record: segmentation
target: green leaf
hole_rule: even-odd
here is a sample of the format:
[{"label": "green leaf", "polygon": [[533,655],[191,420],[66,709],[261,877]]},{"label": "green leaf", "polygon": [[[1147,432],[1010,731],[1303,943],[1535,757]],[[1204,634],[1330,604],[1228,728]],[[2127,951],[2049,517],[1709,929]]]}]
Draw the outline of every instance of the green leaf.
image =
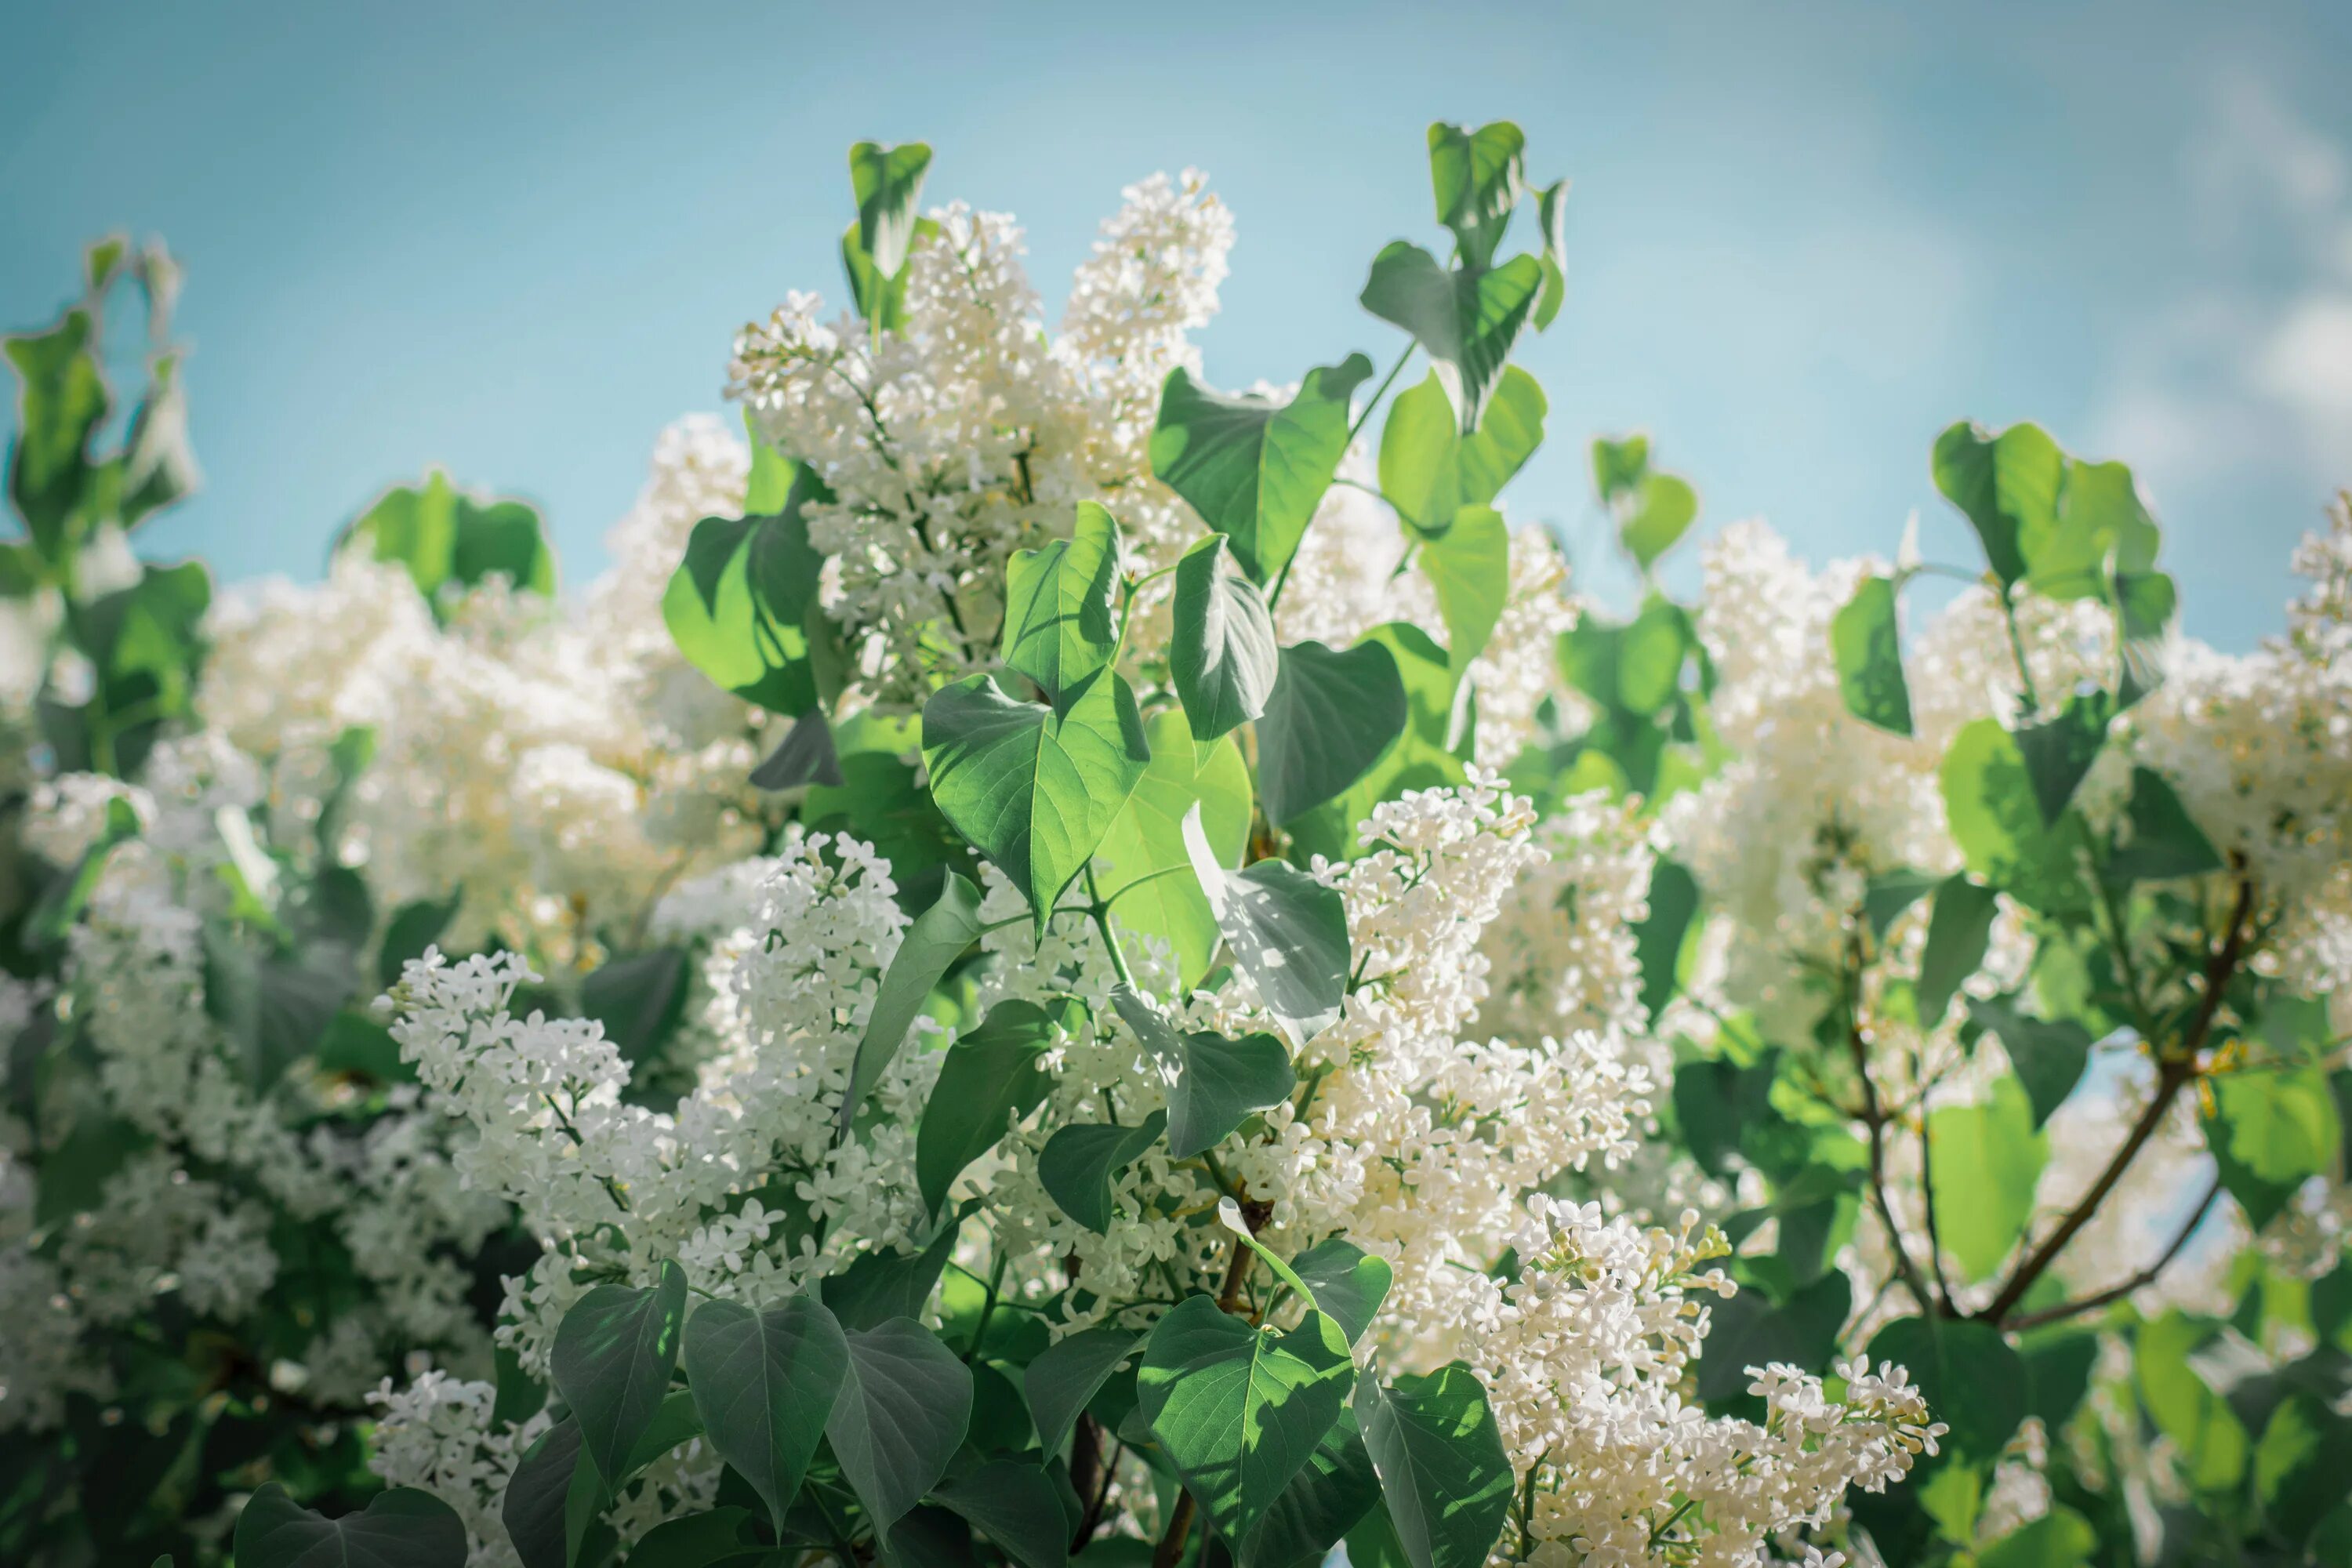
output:
[{"label": "green leaf", "polygon": [[653,1057],[682,1019],[688,990],[688,955],[684,948],[662,948],[614,960],[590,973],[582,980],[580,1007],[583,1016],[599,1021],[625,1060],[634,1066]]},{"label": "green leaf", "polygon": [[1464,436],[1444,383],[1434,373],[1393,399],[1383,426],[1378,469],[1381,492],[1412,529],[1426,538],[1444,533],[1464,507],[1489,504],[1540,446],[1549,405],[1538,384],[1529,373],[1513,364],[1502,371],[1476,431]]},{"label": "green leaf", "polygon": [[2282,1211],[2306,1179],[2336,1169],[2343,1141],[2339,1112],[2325,1073],[2315,1067],[2263,1071],[2218,1073],[2207,1079],[2211,1090],[2211,1108],[2205,1117],[2206,1142],[2217,1163],[2223,1185],[2245,1211],[2249,1223],[2259,1231]]},{"label": "green leaf", "polygon": [[1052,1479],[1038,1466],[999,1458],[934,1489],[935,1499],[968,1521],[1021,1568],[1059,1568],[1067,1562],[1071,1528],[1064,1516]]},{"label": "green leaf", "polygon": [[1450,665],[1455,672],[1465,670],[1489,642],[1509,596],[1511,538],[1502,517],[1491,506],[1465,507],[1446,532],[1423,543],[1420,554],[1420,565],[1434,589],[1446,631]]},{"label": "green leaf", "polygon": [[1042,1059],[1087,1022],[1087,1008],[1074,997],[1060,997],[1050,1009],[1019,998],[998,1003],[977,1026],[960,1036],[947,1052],[939,1078],[923,1111],[917,1137],[916,1166],[919,1189],[929,1211],[937,1214],[956,1177],[972,1162],[1002,1142],[1011,1126],[1037,1107],[1051,1090],[1054,1079]]},{"label": "green leaf", "polygon": [[1132,690],[1121,676],[1091,682],[1063,713],[1008,698],[990,675],[975,675],[935,692],[924,708],[923,749],[934,799],[950,822],[999,868],[1030,903],[1040,937],[1063,890],[1078,876],[1138,785],[1150,762],[1150,751]]},{"label": "green leaf", "polygon": [[437,942],[462,902],[462,895],[454,893],[446,900],[416,900],[399,907],[387,926],[380,951],[377,970],[379,982],[386,990],[397,984],[407,961],[423,957],[425,951]]},{"label": "green leaf", "polygon": [[814,784],[838,787],[845,783],[829,721],[821,704],[795,720],[770,755],[750,772],[749,782],[761,790],[782,792]]},{"label": "green leaf", "polygon": [[1139,1331],[1101,1325],[1066,1336],[1034,1359],[1024,1372],[1024,1392],[1045,1454],[1060,1455],[1078,1416],[1121,1363],[1140,1348],[1145,1336]]},{"label": "green leaf", "polygon": [[1192,863],[1235,963],[1257,988],[1261,1001],[1301,1046],[1338,1016],[1346,993],[1350,956],[1344,903],[1338,891],[1284,861],[1260,860],[1236,874],[1227,874],[1207,840],[1197,810],[1184,818],[1183,835]]},{"label": "green leaf", "polygon": [[1043,549],[1017,551],[1007,563],[1002,657],[1006,667],[1029,677],[1045,691],[1058,713],[1066,713],[1097,675],[1110,664],[1118,643],[1112,608],[1119,561],[1119,535],[1111,513],[1094,501],[1078,503],[1073,536],[1055,540]]},{"label": "green leaf", "polygon": [[2143,1405],[2155,1426],[2178,1445],[2182,1476],[2195,1492],[2210,1493],[2235,1487],[2245,1470],[2249,1447],[2247,1433],[2225,1399],[2206,1382],[2188,1357],[2200,1346],[2205,1334],[2199,1327],[2177,1310],[2140,1327],[2134,1341],[2134,1369]]},{"label": "green leaf", "polygon": [[940,1280],[952,1251],[961,1223],[973,1210],[978,1200],[968,1200],[960,1211],[945,1219],[931,1241],[919,1252],[909,1253],[892,1247],[877,1248],[859,1255],[846,1268],[822,1281],[822,1300],[847,1332],[858,1332],[878,1327],[895,1318],[920,1318]]},{"label": "green leaf", "polygon": [[1338,1323],[1351,1344],[1360,1340],[1384,1300],[1392,1280],[1391,1266],[1342,1238],[1332,1237],[1295,1257],[1289,1265],[1312,1293],[1315,1306]]},{"label": "green leaf", "polygon": [[1129,1127],[1111,1123],[1066,1125],[1055,1131],[1037,1158],[1039,1181],[1063,1212],[1097,1234],[1108,1235],[1116,1212],[1112,1184],[1123,1170],[1158,1142],[1167,1126],[1167,1112],[1156,1110],[1139,1124]]},{"label": "green leaf", "polygon": [[2063,815],[2080,782],[2092,767],[2104,745],[2113,707],[2106,692],[2095,690],[2072,696],[2059,715],[2045,722],[2016,731],[2013,741],[2023,762],[2043,824],[2054,826]]},{"label": "green leaf", "polygon": [[685,1323],[681,1354],[698,1410],[713,1447],[757,1492],[779,1529],[824,1434],[825,1425],[847,1376],[849,1352],[845,1336],[831,1312],[814,1296],[804,1293],[761,1311],[724,1299],[704,1301]]},{"label": "green leaf", "polygon": [[1636,617],[1623,628],[1616,648],[1615,689],[1610,700],[1628,712],[1647,717],[1657,713],[1676,698],[1685,655],[1694,643],[1685,612],[1661,594],[1649,595]]},{"label": "green leaf", "polygon": [[555,1424],[532,1443],[517,1466],[503,1493],[500,1520],[526,1568],[567,1568],[580,1560],[584,1541],[604,1506],[606,1493],[584,1451],[580,1424],[570,1415]]},{"label": "green leaf", "polygon": [[1379,1479],[1352,1411],[1342,1411],[1307,1461],[1244,1542],[1235,1558],[1238,1568],[1311,1568],[1381,1500]]},{"label": "green leaf", "polygon": [[507,575],[516,587],[552,596],[556,586],[554,556],[543,538],[543,526],[536,510],[520,500],[481,499],[456,489],[445,471],[433,469],[421,486],[391,488],[343,531],[336,548],[364,548],[373,560],[403,565],[425,598],[437,604],[443,586],[474,587],[494,572]]},{"label": "green leaf", "polygon": [[2015,1078],[2003,1078],[1993,1084],[1990,1100],[1977,1104],[1940,1108],[1928,1114],[1927,1133],[1931,1140],[1941,1242],[1972,1280],[1983,1279],[1996,1270],[2021,1237],[2032,1212],[2035,1188],[2049,1152],[2023,1088]]},{"label": "green leaf", "polygon": [[1564,205],[1569,182],[1563,178],[1538,193],[1538,215],[1542,243],[1541,260],[1545,283],[1533,317],[1533,323],[1539,331],[1549,329],[1565,300],[1565,239]]},{"label": "green leaf", "polygon": [[845,1130],[899,1049],[934,986],[981,933],[981,896],[971,882],[950,870],[934,904],[909,924],[884,976],[852,1063],[851,1079],[838,1114],[838,1124]]},{"label": "green leaf", "polygon": [[1462,258],[1471,266],[1483,267],[1488,264],[1525,190],[1524,137],[1517,125],[1497,121],[1475,130],[1437,121],[1428,128],[1428,146],[1437,220],[1454,233]]},{"label": "green leaf", "polygon": [[2130,468],[2121,462],[2094,463],[2072,461],[2067,464],[2062,500],[2054,529],[2032,540],[2027,553],[2030,586],[2046,597],[2065,600],[2101,596],[2105,591],[2111,565],[2117,574],[2146,574],[2153,566],[2158,551],[2159,531],[2138,494]]},{"label": "green leaf", "polygon": [[2022,1360],[1996,1328],[1978,1321],[1909,1317],[1885,1325],[1872,1338],[1866,1353],[1873,1363],[1890,1362],[1907,1370],[1935,1418],[1950,1427],[1944,1445],[1962,1460],[1988,1465],[1998,1457],[2027,1412],[2029,1381]]},{"label": "green leaf", "polygon": [[899,1318],[847,1336],[848,1376],[826,1423],[826,1432],[845,1478],[877,1528],[886,1528],[907,1513],[940,1479],[968,1430],[973,1394],[972,1373],[928,1330],[910,1318]]},{"label": "green leaf", "polygon": [[2087,1063],[2091,1035],[2082,1025],[2071,1020],[2052,1021],[2022,1015],[2006,1003],[1970,1001],[1970,1016],[1999,1037],[2026,1092],[2032,1112],[2032,1126],[2038,1131],[2080,1081]]},{"label": "green leaf", "polygon": [[1653,1018],[1663,1011],[1677,985],[1677,971],[1685,937],[1698,910],[1699,889],[1690,871],[1676,860],[1660,859],[1654,863],[1647,892],[1648,915],[1633,926],[1636,956],[1642,977],[1642,1005]]},{"label": "green leaf", "polygon": [[2082,1515],[2062,1505],[1995,1540],[1977,1554],[1978,1568],[2078,1568],[2092,1562],[2099,1544],[2097,1533]]},{"label": "green leaf", "polygon": [[2059,494],[2064,480],[2065,458],[2054,442],[2036,426],[2020,423],[1996,436],[1976,425],[1961,421],[1944,431],[1935,445],[1931,466],[1937,489],[1967,516],[1979,535],[1992,571],[2005,585],[2025,576],[2032,546],[2055,532]]},{"label": "green leaf", "polygon": [[1979,718],[1963,727],[1951,742],[1939,772],[1950,829],[1969,870],[1986,884],[2007,891],[2030,907],[2046,913],[2080,910],[2085,901],[2075,860],[2076,834],[2044,823],[2023,758],[2013,737],[1990,718]]},{"label": "green leaf", "polygon": [[1214,533],[1190,547],[1176,563],[1170,658],[1172,679],[1195,741],[1215,740],[1264,712],[1277,674],[1279,655],[1271,615],[1256,585],[1232,566],[1226,536]]},{"label": "green leaf", "polygon": [[1649,437],[1637,432],[1622,439],[1596,437],[1591,445],[1591,464],[1596,490],[1603,504],[1613,508],[1620,500],[1633,493],[1649,471]]},{"label": "green leaf", "polygon": [[1223,1142],[1251,1114],[1282,1103],[1296,1087],[1296,1072],[1282,1042],[1273,1035],[1257,1032],[1236,1041],[1207,1030],[1179,1034],[1149,1001],[1123,984],[1113,990],[1114,1007],[1141,1045],[1176,1078],[1168,1087],[1168,1142],[1172,1158],[1188,1159]]},{"label": "green leaf", "polygon": [[1393,652],[1381,643],[1367,640],[1340,652],[1311,640],[1280,650],[1279,672],[1257,730],[1260,794],[1268,820],[1279,826],[1342,794],[1374,766],[1405,729],[1409,714],[1407,696]]},{"label": "green leaf", "polygon": [[240,1053],[248,1081],[257,1089],[273,1084],[291,1063],[315,1052],[354,985],[347,953],[331,946],[318,946],[289,958],[268,956],[226,927],[207,926],[204,933],[205,1006]]},{"label": "green leaf", "polygon": [[763,1547],[751,1510],[731,1506],[671,1519],[649,1531],[631,1547],[629,1560],[634,1568],[782,1568],[782,1562],[772,1550]]},{"label": "green leaf", "polygon": [[1998,906],[1998,895],[1958,873],[1938,886],[1933,897],[1928,931],[1916,986],[1917,1015],[1923,1026],[1932,1028],[1941,1021],[1954,995],[1983,963]]},{"label": "green leaf", "polygon": [[1170,1311],[1152,1330],[1138,1380],[1139,1408],[1154,1436],[1220,1534],[1229,1541],[1246,1539],[1310,1459],[1345,1405],[1353,1365],[1344,1336],[1329,1318],[1315,1311],[1287,1332],[1258,1327],[1220,1310],[1210,1297],[1194,1295]]},{"label": "green leaf", "polygon": [[1411,333],[1425,352],[1455,412],[1457,429],[1466,434],[1476,430],[1514,343],[1528,324],[1545,284],[1543,268],[1535,257],[1522,255],[1493,268],[1473,264],[1449,270],[1420,247],[1400,239],[1385,247],[1375,258],[1360,300],[1367,310]]},{"label": "green leaf", "polygon": [[1709,1402],[1731,1400],[1745,1394],[1753,1379],[1750,1369],[1777,1362],[1813,1368],[1826,1366],[1836,1353],[1840,1331],[1853,1307],[1851,1284],[1843,1271],[1832,1268],[1780,1302],[1752,1284],[1711,1308],[1712,1324],[1698,1365],[1697,1392]]},{"label": "green leaf", "polygon": [[1831,642],[1841,689],[1848,711],[1865,723],[1906,738],[1913,733],[1912,711],[1902,661],[1896,618],[1896,587],[1890,578],[1876,575],[1864,580],[1850,601],[1837,611],[1832,621]]},{"label": "green leaf", "polygon": [[1408,790],[1458,785],[1467,778],[1464,762],[1474,747],[1474,688],[1451,663],[1445,650],[1419,627],[1404,622],[1388,622],[1366,633],[1358,647],[1381,646],[1389,651],[1406,695],[1407,724],[1368,770],[1337,797],[1289,825],[1297,855],[1321,853],[1334,860],[1352,858],[1368,851],[1357,830],[1381,802],[1398,798]]},{"label": "green leaf", "polygon": [[5,340],[5,354],[19,378],[18,426],[8,465],[9,492],[32,538],[46,556],[58,558],[91,473],[88,450],[90,437],[108,412],[109,399],[99,359],[96,323],[89,310],[68,310],[48,331],[11,336]]},{"label": "green leaf", "polygon": [[687,1295],[685,1272],[673,1261],[664,1261],[655,1288],[635,1289],[610,1283],[595,1286],[566,1312],[559,1327],[550,1360],[553,1384],[580,1424],[586,1452],[608,1488],[616,1487],[629,1474],[629,1463],[660,1408],[677,1358]]},{"label": "green leaf", "polygon": [[858,235],[861,247],[884,276],[895,276],[904,264],[916,223],[916,207],[933,152],[926,143],[886,144],[861,141],[851,147],[849,163],[853,187],[858,208]]},{"label": "green leaf", "polygon": [[1512,1500],[1515,1476],[1475,1372],[1458,1360],[1426,1377],[1402,1376],[1384,1391],[1368,1372],[1357,1385],[1356,1409],[1393,1527],[1412,1568],[1480,1568],[1499,1534]]},{"label": "green leaf", "polygon": [[2208,837],[2188,814],[2177,794],[2162,775],[2146,767],[2134,767],[2127,815],[2130,835],[2111,858],[2105,869],[2108,879],[2122,883],[2203,875],[2221,869],[2225,863]]},{"label": "green leaf", "polygon": [[331,1521],[296,1503],[274,1480],[255,1492],[240,1514],[235,1533],[234,1554],[240,1568],[458,1568],[467,1559],[468,1545],[465,1525],[454,1509],[428,1492],[414,1488],[394,1488],[377,1495],[363,1510]]},{"label": "green leaf", "polygon": [[809,632],[824,616],[816,595],[823,558],[809,542],[803,509],[820,489],[812,469],[799,469],[783,510],[780,515],[704,519],[692,531],[683,561],[672,575],[661,601],[664,622],[684,658],[720,689],[779,713],[797,717],[816,708],[820,697]]},{"label": "green leaf", "polygon": [[1226,534],[1235,561],[1260,585],[1273,582],[1289,563],[1346,451],[1353,391],[1371,375],[1370,362],[1354,353],[1338,365],[1308,370],[1297,395],[1285,405],[1259,396],[1221,395],[1201,384],[1181,365],[1169,374],[1149,448],[1153,474],[1191,504],[1213,531]]},{"label": "green leaf", "polygon": [[1166,941],[1177,963],[1179,984],[1188,989],[1208,973],[1220,938],[1216,918],[1191,868],[1181,826],[1186,815],[1198,806],[1211,850],[1222,866],[1236,867],[1246,849],[1254,805],[1248,771],[1235,739],[1227,736],[1205,744],[1193,741],[1184,714],[1164,710],[1150,717],[1144,728],[1152,760],[1095,854],[1095,875],[1119,926],[1136,935]]},{"label": "green leaf", "polygon": [[1619,534],[1622,542],[1645,572],[1683,537],[1698,515],[1698,497],[1688,481],[1670,474],[1649,472],[1636,485],[1631,504],[1620,510]]}]

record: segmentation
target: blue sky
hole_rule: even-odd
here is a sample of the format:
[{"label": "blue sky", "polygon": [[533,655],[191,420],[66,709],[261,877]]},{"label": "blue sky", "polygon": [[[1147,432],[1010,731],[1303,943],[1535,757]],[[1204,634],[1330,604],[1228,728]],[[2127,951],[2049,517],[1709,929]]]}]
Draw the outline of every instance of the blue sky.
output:
[{"label": "blue sky", "polygon": [[635,494],[658,426],[684,410],[716,407],[730,333],[797,287],[842,294],[833,246],[849,213],[844,153],[853,139],[929,140],[938,151],[929,194],[1020,214],[1049,301],[1127,183],[1159,167],[1207,169],[1241,226],[1223,313],[1202,340],[1213,381],[1285,380],[1360,347],[1385,363],[1395,339],[1353,303],[1370,258],[1390,237],[1433,238],[1422,130],[1431,118],[1519,121],[1538,178],[1570,175],[1570,298],[1560,323],[1524,355],[1552,396],[1551,443],[1511,491],[1515,513],[1563,525],[1592,582],[1621,596],[1629,582],[1601,548],[1580,454],[1591,433],[1641,427],[1703,493],[1702,530],[1761,513],[1816,558],[1893,546],[1916,507],[1931,557],[1966,559],[1967,536],[1927,482],[1927,446],[1950,418],[2039,419],[2076,452],[2132,461],[2163,517],[2192,633],[2242,647],[2277,626],[2288,550],[2352,470],[2352,10],[2342,5],[84,5],[11,0],[0,49],[0,321],[31,325],[63,301],[81,240],[110,227],[163,235],[181,256],[203,496],[153,526],[149,552],[205,553],[228,578],[319,572],[331,532],[381,487],[441,462],[463,479],[543,503],[575,584],[604,565],[598,540]]}]

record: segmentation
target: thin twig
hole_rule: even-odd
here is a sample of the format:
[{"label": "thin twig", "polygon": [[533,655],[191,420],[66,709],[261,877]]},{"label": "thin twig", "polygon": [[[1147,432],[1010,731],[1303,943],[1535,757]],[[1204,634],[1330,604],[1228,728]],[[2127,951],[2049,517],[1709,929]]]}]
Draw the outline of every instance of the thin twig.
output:
[{"label": "thin twig", "polygon": [[2078,1316],[2122,1300],[2153,1282],[2176,1258],[2202,1223],[2222,1188],[2217,1173],[2190,1215],[2157,1260],[2119,1284],[2081,1299],[2020,1316],[2001,1326],[2012,1331],[2021,1331]]}]

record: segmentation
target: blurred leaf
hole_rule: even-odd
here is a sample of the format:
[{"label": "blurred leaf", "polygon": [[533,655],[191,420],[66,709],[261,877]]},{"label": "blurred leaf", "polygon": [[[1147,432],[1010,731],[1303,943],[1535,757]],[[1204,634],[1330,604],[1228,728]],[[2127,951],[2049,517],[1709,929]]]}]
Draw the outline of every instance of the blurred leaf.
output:
[{"label": "blurred leaf", "polygon": [[2049,1154],[2023,1087],[2012,1077],[1994,1082],[1990,1098],[1980,1103],[1940,1108],[1928,1113],[1927,1131],[1934,1143],[1935,1190],[1942,1244],[1972,1280],[1982,1280],[1998,1268],[2020,1238],[2032,1212],[2035,1188]]},{"label": "blurred leaf", "polygon": [[1524,137],[1517,124],[1497,121],[1475,131],[1440,121],[1428,127],[1428,147],[1437,220],[1454,233],[1462,260],[1473,267],[1487,266],[1525,190]]},{"label": "blurred leaf", "polygon": [[1896,589],[1890,578],[1874,576],[1864,579],[1852,599],[1834,614],[1831,631],[1832,649],[1846,709],[1858,720],[1891,733],[1909,737],[1913,732],[1911,706],[1902,663],[1896,619]]}]

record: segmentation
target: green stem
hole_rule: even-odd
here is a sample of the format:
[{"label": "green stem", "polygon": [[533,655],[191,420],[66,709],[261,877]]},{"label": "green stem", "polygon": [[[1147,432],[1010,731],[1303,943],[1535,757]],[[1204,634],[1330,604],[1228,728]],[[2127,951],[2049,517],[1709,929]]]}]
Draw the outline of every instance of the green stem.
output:
[{"label": "green stem", "polygon": [[1110,958],[1115,973],[1121,984],[1132,990],[1139,990],[1126,962],[1116,936],[1108,921],[1108,906],[1097,892],[1092,862],[1088,860],[1084,872],[1088,898],[1092,900],[1090,910]]}]

